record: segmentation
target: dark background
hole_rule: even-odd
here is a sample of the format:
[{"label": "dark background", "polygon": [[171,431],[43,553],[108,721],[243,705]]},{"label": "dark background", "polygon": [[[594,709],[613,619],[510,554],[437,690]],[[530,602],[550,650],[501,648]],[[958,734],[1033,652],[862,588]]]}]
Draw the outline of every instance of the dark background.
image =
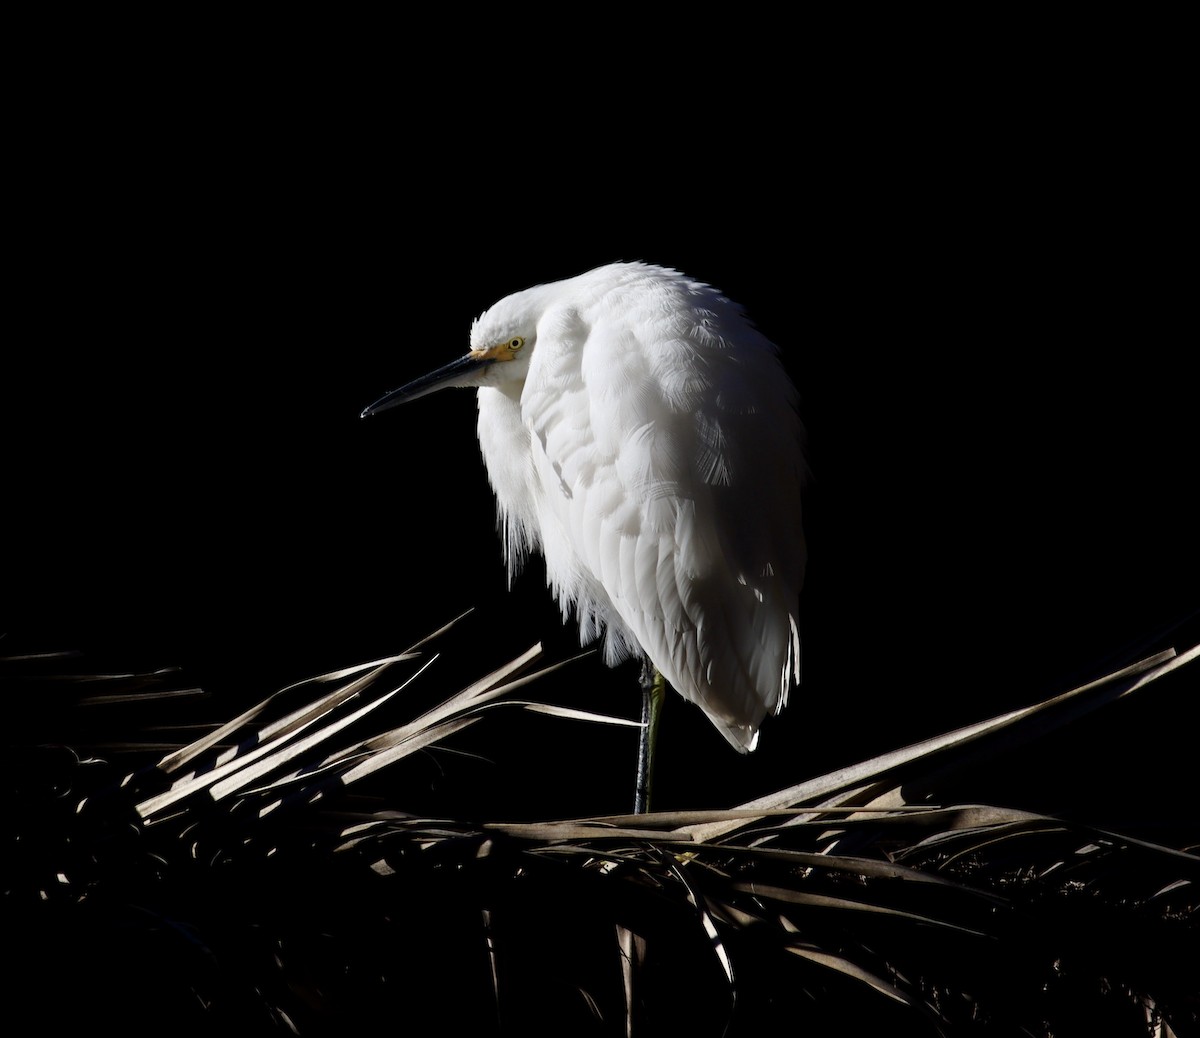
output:
[{"label": "dark background", "polygon": [[[724,807],[823,770],[1053,694],[1099,673],[1200,605],[1195,474],[1194,325],[1182,258],[1183,149],[1168,108],[1169,68],[1133,92],[1119,67],[1034,83],[1004,67],[968,83],[911,70],[868,87],[796,73],[747,99],[721,98],[709,115],[669,94],[654,110],[622,98],[578,99],[569,118],[514,96],[462,118],[446,97],[369,60],[278,70],[195,61],[180,73],[167,53],[135,68],[115,61],[77,79],[43,73],[18,117],[14,301],[3,385],[4,521],[0,624],[9,652],[75,648],[111,668],[175,665],[234,709],[302,676],[391,654],[472,608],[443,646],[445,691],[543,641],[550,661],[575,654],[575,630],[563,627],[535,560],[508,591],[468,393],[447,393],[363,423],[362,406],[464,351],[471,319],[506,293],[622,258],[672,265],[736,298],[781,351],[801,396],[813,477],[805,513],[811,563],[803,604],[805,684],[750,758],[737,757],[694,709],[670,702],[662,738],[659,807]],[[494,716],[463,744],[489,759],[441,756],[412,767],[413,797],[442,793],[456,810],[530,815],[624,810],[634,757],[633,733],[514,713]],[[636,715],[635,668],[610,672],[590,656],[527,690],[533,698]],[[1152,717],[1128,741],[1183,749],[1177,726]]]}]

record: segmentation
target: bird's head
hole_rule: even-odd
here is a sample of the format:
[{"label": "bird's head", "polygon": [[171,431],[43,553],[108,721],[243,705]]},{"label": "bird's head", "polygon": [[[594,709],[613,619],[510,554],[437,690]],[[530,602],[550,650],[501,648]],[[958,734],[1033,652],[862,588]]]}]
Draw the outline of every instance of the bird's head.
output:
[{"label": "bird's head", "polygon": [[536,342],[538,321],[544,306],[539,289],[531,289],[503,299],[474,321],[471,331],[469,352],[464,356],[387,394],[363,410],[362,417],[370,416],[444,388],[455,387],[477,388],[492,387],[519,393],[525,379]]}]

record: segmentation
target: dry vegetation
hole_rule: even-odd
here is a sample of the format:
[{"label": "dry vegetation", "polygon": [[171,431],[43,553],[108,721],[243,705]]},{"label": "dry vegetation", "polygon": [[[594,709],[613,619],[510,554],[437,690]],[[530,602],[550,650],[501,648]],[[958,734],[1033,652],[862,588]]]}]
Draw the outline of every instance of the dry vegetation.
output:
[{"label": "dry vegetation", "polygon": [[525,698],[547,680],[533,651],[439,704],[420,650],[331,674],[285,689],[230,721],[205,723],[213,702],[169,673],[102,675],[68,656],[9,657],[1,663],[8,702],[32,704],[6,735],[3,900],[6,996],[11,1016],[31,1013],[50,1034],[112,1025],[127,1034],[414,1033],[657,1035],[867,1034],[1000,1036],[1195,1035],[1200,1024],[1200,935],[1197,928],[1200,823],[1195,813],[1148,811],[1144,826],[1107,825],[1102,803],[1083,820],[962,800],[963,775],[985,762],[1011,760],[1107,703],[1197,691],[1200,672],[1194,650],[1165,650],[1055,699],[817,778],[735,810],[517,823],[469,821],[406,812],[404,773],[430,747],[513,709],[572,713]]}]

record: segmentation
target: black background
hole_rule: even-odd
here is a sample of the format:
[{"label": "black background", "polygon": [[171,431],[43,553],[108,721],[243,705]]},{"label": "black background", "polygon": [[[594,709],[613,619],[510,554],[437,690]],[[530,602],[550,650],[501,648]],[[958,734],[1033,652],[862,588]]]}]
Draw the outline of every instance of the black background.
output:
[{"label": "black background", "polygon": [[[508,590],[468,393],[446,393],[365,423],[358,412],[384,392],[461,354],[472,318],[506,293],[622,258],[672,265],[734,297],[779,347],[800,392],[813,479],[805,508],[811,567],[803,602],[805,684],[750,758],[737,757],[694,709],[671,702],[662,738],[658,806],[723,807],[823,770],[1053,694],[1099,672],[1200,604],[1195,479],[1194,319],[1183,258],[1183,148],[1168,108],[1169,68],[1132,93],[1120,67],[1031,82],[1004,64],[971,81],[903,68],[864,87],[845,69],[832,80],[804,70],[703,108],[681,96],[498,97],[462,113],[449,91],[374,55],[276,65],[192,59],[181,72],[167,52],[135,65],[114,60],[71,78],[44,69],[19,106],[13,297],[3,392],[4,534],[0,624],[11,652],[78,647],[107,667],[175,666],[234,707],[303,676],[397,652],[467,609],[475,610],[444,643],[446,691],[542,641],[551,661],[577,651],[534,561]],[[634,758],[633,733],[514,713],[494,716],[464,743],[488,760],[444,756],[414,767],[409,779],[463,811],[530,815],[624,810]],[[610,672],[593,656],[528,689],[533,698],[635,715],[635,668]],[[1153,723],[1130,738],[1181,746],[1179,732]]]}]

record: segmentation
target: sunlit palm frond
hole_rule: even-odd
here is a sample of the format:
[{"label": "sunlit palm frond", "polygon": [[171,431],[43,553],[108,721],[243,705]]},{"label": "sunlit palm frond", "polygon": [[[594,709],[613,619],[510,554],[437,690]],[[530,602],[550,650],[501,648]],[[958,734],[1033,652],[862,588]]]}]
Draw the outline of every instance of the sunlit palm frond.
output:
[{"label": "sunlit palm frond", "polygon": [[[478,1033],[754,1035],[787,1032],[946,1035],[1188,1035],[1200,1027],[1199,825],[1194,815],[1144,833],[1024,807],[973,802],[964,775],[985,760],[1004,761],[1088,711],[1169,682],[1196,682],[1198,649],[1159,654],[1054,699],[815,778],[730,811],[694,811],[527,822],[436,817],[406,808],[405,767],[420,754],[502,710],[533,709],[575,717],[587,712],[517,698],[528,682],[548,679],[535,648],[450,696],[429,698],[428,657],[409,651],[290,686],[234,717],[178,726],[181,705],[209,704],[171,672],[87,677],[63,672],[67,659],[6,660],[10,689],[48,697],[20,738],[9,737],[2,909],[10,951],[21,952],[6,974],[9,998],[37,999],[48,1024],[120,1020],[126,1034],[138,1031],[333,1034],[375,1029],[383,1019],[414,1030],[472,1028]],[[79,711],[117,711],[111,723],[74,724]],[[73,737],[53,746],[43,736],[57,723]]]}]

